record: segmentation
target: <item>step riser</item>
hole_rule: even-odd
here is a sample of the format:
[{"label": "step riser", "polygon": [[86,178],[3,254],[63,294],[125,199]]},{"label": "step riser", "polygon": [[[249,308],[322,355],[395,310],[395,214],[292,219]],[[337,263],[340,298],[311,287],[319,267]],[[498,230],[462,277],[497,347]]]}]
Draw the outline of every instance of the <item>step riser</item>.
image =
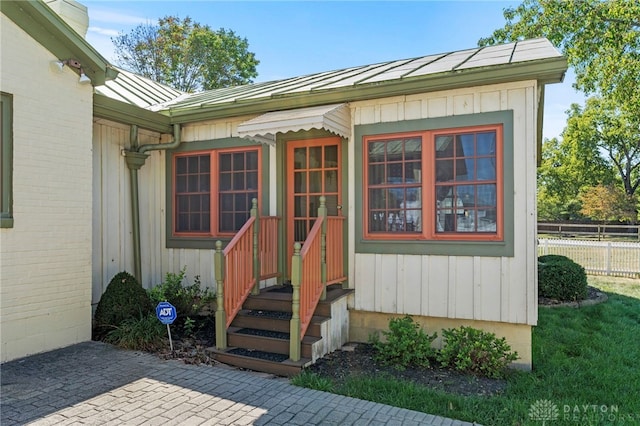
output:
[{"label": "step riser", "polygon": [[292,308],[292,304],[291,299],[287,300],[276,300],[264,298],[250,297],[246,299],[243,305],[243,309],[250,310],[262,310],[269,311],[284,312],[291,313]]},{"label": "step riser", "polygon": [[[232,327],[257,329],[259,330],[274,331],[286,333],[290,332],[290,320],[265,318],[245,315],[238,315],[231,324]],[[307,336],[321,337],[321,328],[319,323],[311,323],[308,328],[306,334]]]},{"label": "step riser", "polygon": [[[227,337],[229,347],[236,347],[257,350],[285,355],[289,355],[290,344],[288,340],[275,339],[271,338],[267,338],[259,336],[245,335],[234,333],[229,333]],[[311,344],[302,342],[301,347],[301,356],[307,358],[312,358],[312,349]]]},{"label": "step riser", "polygon": [[292,377],[300,373],[302,367],[289,365],[258,359],[243,357],[231,354],[219,353],[214,355],[215,359],[223,363],[234,366],[276,375],[281,376]]}]

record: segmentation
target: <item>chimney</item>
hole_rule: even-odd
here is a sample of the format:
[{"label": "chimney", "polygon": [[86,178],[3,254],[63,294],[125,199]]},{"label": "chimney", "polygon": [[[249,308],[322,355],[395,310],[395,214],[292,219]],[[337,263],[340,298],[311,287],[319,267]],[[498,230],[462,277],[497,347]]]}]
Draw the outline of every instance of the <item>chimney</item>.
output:
[{"label": "chimney", "polygon": [[45,3],[55,12],[80,35],[85,39],[89,24],[89,19],[87,7],[74,0],[45,0]]}]

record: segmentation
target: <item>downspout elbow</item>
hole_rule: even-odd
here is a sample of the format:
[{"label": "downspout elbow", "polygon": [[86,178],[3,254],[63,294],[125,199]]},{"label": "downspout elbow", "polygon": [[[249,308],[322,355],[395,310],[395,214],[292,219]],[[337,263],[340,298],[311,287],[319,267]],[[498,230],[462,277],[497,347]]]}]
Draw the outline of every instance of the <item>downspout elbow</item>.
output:
[{"label": "downspout elbow", "polygon": [[181,142],[181,128],[179,124],[173,124],[173,131],[174,139],[171,143],[165,144],[149,144],[140,146],[137,150],[137,152],[142,153],[153,150],[168,150],[177,148]]}]

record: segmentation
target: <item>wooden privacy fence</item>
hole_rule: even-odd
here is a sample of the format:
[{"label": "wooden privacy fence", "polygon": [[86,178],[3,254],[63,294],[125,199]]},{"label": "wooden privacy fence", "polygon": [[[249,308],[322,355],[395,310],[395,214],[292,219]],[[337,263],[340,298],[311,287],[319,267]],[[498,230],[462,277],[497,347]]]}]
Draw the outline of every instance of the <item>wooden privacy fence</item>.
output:
[{"label": "wooden privacy fence", "polygon": [[584,240],[546,239],[538,239],[538,255],[554,254],[563,255],[568,257],[585,268],[586,272],[590,274],[640,278],[640,242],[611,242]]}]

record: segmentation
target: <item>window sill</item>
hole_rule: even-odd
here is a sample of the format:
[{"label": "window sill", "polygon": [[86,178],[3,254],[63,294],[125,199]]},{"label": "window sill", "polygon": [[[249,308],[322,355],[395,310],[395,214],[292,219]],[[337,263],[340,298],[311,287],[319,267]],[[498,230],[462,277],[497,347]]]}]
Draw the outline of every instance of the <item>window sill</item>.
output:
[{"label": "window sill", "polygon": [[12,218],[0,218],[0,228],[13,228],[14,224],[14,219]]}]

